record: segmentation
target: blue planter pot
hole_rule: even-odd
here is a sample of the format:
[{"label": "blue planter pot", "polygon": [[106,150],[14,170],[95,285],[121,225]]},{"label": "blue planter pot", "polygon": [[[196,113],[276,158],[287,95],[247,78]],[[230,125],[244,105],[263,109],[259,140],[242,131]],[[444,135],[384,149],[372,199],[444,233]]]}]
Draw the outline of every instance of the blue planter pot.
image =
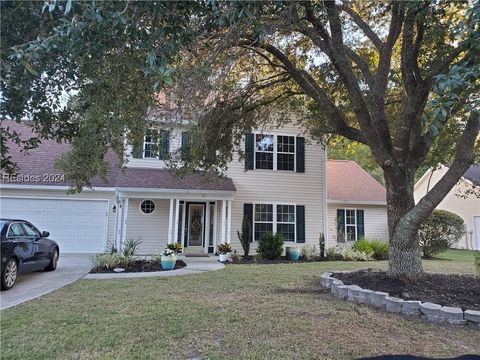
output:
[{"label": "blue planter pot", "polygon": [[287,247],[286,250],[287,259],[293,261],[298,261],[300,257],[300,249],[297,248]]},{"label": "blue planter pot", "polygon": [[161,264],[163,271],[173,270],[175,266],[177,258],[175,257],[177,256],[162,256],[161,259]]}]

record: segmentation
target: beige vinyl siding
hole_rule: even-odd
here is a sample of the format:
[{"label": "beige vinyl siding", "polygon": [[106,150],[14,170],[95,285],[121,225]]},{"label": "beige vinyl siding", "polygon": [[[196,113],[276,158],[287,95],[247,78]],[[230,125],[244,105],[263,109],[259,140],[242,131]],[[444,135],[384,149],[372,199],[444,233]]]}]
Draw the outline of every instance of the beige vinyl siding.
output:
[{"label": "beige vinyl siding", "polygon": [[341,246],[345,246],[349,244],[349,242],[337,242],[337,209],[347,209],[345,208],[364,210],[364,220],[365,238],[371,240],[375,239],[379,240],[388,241],[389,236],[388,232],[387,213],[386,206],[376,205],[346,204],[336,204],[328,203],[328,232],[329,236],[328,247]]},{"label": "beige vinyl siding", "polygon": [[[158,254],[167,246],[168,236],[169,217],[170,199],[158,199],[146,197],[144,198],[129,198],[127,221],[127,230],[126,234],[127,238],[131,238],[136,239],[141,236],[142,243],[139,250],[139,254],[143,255]],[[154,200],[156,210],[150,214],[144,214],[140,209],[140,203],[146,199]]]},{"label": "beige vinyl siding", "polygon": [[22,189],[9,189],[1,188],[0,196],[16,197],[43,198],[70,199],[89,199],[108,200],[109,202],[108,206],[109,208],[107,227],[107,244],[111,244],[114,243],[115,233],[115,213],[113,210],[113,206],[115,203],[115,195],[114,191],[109,192],[103,191],[99,188],[94,191],[85,190],[79,194],[67,194],[65,190]]},{"label": "beige vinyl siding", "polygon": [[[464,220],[466,227],[466,234],[459,240],[458,244],[454,244],[453,247],[472,249],[480,248],[480,244],[476,244],[475,239],[474,217],[480,216],[480,200],[473,194],[471,194],[465,198],[458,195],[464,196],[466,189],[471,186],[468,180],[462,180],[456,184],[437,207],[439,209],[450,211],[460,216]],[[434,171],[430,180],[430,184],[428,186],[430,171],[428,171],[427,176],[422,177],[419,182],[415,185],[415,190],[414,194],[416,203],[427,193],[427,189],[431,190],[436,183],[441,179],[448,169],[447,167],[442,167],[438,170]],[[480,235],[476,237],[480,239]]]},{"label": "beige vinyl siding", "polygon": [[[237,191],[232,204],[231,242],[234,249],[241,251],[241,246],[237,234],[237,230],[241,230],[241,226],[243,218],[243,204],[248,203],[267,203],[305,205],[305,233],[306,239],[305,244],[318,244],[319,235],[324,232],[323,197],[325,153],[321,145],[308,139],[299,128],[293,125],[288,125],[276,130],[263,129],[264,134],[299,136],[305,137],[305,173],[299,173],[291,171],[255,170],[245,171],[244,160],[239,161],[239,154],[234,154],[233,160],[230,164],[226,174],[233,179]],[[251,247],[251,254],[255,253],[256,245],[254,242]],[[293,243],[285,243],[290,246]]]}]

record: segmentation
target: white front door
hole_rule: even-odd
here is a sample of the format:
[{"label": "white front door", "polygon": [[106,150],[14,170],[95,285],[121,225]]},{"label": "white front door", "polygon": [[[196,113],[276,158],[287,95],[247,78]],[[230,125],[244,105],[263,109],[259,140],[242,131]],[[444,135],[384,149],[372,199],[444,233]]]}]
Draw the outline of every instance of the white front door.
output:
[{"label": "white front door", "polygon": [[204,225],[204,204],[189,204],[188,229],[188,247],[203,247]]}]

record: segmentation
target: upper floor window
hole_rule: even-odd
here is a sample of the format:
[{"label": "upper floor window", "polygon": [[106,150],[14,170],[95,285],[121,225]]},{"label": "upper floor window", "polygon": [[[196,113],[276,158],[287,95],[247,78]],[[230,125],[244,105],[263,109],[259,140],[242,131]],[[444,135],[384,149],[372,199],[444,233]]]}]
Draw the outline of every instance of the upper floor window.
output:
[{"label": "upper floor window", "polygon": [[148,129],[144,137],[143,150],[143,158],[147,159],[152,158],[159,159],[163,160],[166,159],[169,153],[169,139],[170,135],[168,130]]},{"label": "upper floor window", "polygon": [[295,171],[295,137],[292,136],[256,134],[255,139],[255,169],[282,170]]}]

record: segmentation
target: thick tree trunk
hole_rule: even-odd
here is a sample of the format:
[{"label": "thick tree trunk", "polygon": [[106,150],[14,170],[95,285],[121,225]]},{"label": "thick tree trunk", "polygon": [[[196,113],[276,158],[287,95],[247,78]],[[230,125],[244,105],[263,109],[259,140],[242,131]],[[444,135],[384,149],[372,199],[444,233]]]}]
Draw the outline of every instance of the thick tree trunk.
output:
[{"label": "thick tree trunk", "polygon": [[410,278],[415,278],[423,273],[420,248],[418,236],[418,227],[405,220],[405,215],[415,206],[414,195],[414,185],[413,176],[408,175],[413,171],[397,171],[393,174],[386,174],[385,177],[387,189],[387,208],[390,243],[389,266],[388,270],[391,275]]}]

